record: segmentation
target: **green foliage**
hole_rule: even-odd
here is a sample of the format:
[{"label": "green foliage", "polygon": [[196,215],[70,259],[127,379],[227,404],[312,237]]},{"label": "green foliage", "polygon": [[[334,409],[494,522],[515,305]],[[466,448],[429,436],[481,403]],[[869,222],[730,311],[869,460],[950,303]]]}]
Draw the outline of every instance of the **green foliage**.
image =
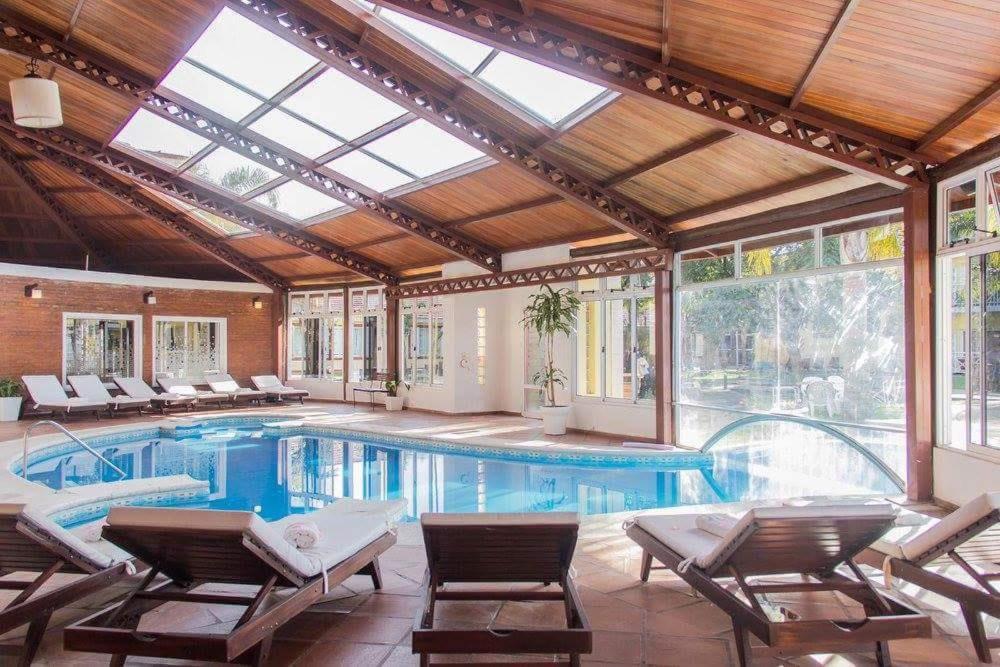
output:
[{"label": "green foliage", "polygon": [[537,334],[545,355],[543,368],[535,374],[531,381],[544,388],[546,405],[555,406],[555,386],[565,387],[567,379],[564,373],[554,366],[554,340],[556,335],[571,336],[574,332],[580,301],[569,288],[554,290],[549,285],[543,285],[536,294],[531,295],[524,310],[521,325]]},{"label": "green foliage", "polygon": [[0,398],[12,398],[21,396],[21,387],[19,383],[12,378],[6,377],[4,378],[0,378]]},{"label": "green foliage", "polygon": [[386,380],[384,384],[386,390],[389,397],[396,397],[400,383],[394,376],[393,378]]},{"label": "green foliage", "polygon": [[[240,194],[245,194],[268,182],[271,178],[262,167],[250,165],[244,165],[235,168],[225,173],[220,180],[220,184],[224,187]],[[265,193],[266,204],[275,209],[278,204],[278,196],[272,189]]]}]

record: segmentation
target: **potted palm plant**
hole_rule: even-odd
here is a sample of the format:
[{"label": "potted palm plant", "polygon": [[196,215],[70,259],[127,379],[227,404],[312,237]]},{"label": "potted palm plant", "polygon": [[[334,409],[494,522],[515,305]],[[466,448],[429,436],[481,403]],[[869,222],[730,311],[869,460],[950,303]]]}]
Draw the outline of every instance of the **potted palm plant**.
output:
[{"label": "potted palm plant", "polygon": [[19,418],[22,399],[20,383],[11,378],[0,378],[0,422],[6,422],[15,421]]},{"label": "potted palm plant", "polygon": [[556,367],[554,361],[554,342],[557,335],[570,336],[574,331],[580,301],[569,288],[554,290],[549,285],[543,285],[537,293],[529,297],[529,301],[523,312],[522,325],[537,334],[543,351],[543,367],[532,377],[532,382],[540,387],[543,398],[542,412],[544,433],[548,435],[563,435],[566,431],[566,425],[570,412],[570,406],[556,404],[556,386],[565,387],[567,378],[564,372]]},{"label": "potted palm plant", "polygon": [[403,409],[403,404],[404,398],[398,395],[399,388],[402,384],[394,377],[385,382],[386,395],[385,402],[386,411],[399,411]]}]

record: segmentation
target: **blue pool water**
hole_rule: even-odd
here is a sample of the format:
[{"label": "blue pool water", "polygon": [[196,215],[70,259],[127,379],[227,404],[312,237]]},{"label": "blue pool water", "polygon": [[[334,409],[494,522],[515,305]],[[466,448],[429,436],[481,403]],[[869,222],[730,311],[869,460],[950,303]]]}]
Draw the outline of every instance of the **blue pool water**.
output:
[{"label": "blue pool water", "polygon": [[[208,483],[208,493],[187,506],[256,511],[268,521],[321,507],[336,498],[406,499],[409,520],[425,512],[525,512],[570,511],[594,514],[705,503],[824,494],[893,493],[898,491],[884,474],[862,456],[834,441],[811,442],[807,448],[793,438],[771,443],[741,437],[704,455],[622,457],[610,458],[508,455],[480,450],[462,451],[428,443],[375,442],[363,438],[325,435],[296,429],[290,436],[257,423],[216,423],[174,432],[145,430],[139,434],[91,443],[133,479],[185,474]],[[119,475],[87,452],[64,449],[36,455],[28,466],[29,479],[56,489],[114,481]]]}]

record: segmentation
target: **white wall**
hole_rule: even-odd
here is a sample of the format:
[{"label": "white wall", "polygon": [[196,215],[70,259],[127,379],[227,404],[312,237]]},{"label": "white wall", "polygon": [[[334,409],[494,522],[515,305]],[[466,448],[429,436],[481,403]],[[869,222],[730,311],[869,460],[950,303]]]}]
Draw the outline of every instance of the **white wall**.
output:
[{"label": "white wall", "polygon": [[994,460],[972,453],[945,447],[934,447],[933,452],[933,494],[935,498],[956,505],[961,505],[982,493],[1000,491],[1000,460]]}]

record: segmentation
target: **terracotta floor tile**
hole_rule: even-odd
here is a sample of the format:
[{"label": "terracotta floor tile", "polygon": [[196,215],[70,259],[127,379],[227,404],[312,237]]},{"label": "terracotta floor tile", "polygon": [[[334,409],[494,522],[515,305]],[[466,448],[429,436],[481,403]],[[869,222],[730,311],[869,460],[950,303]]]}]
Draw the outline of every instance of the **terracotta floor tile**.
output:
[{"label": "terracotta floor tile", "polygon": [[678,636],[685,637],[711,637],[731,629],[732,625],[730,617],[714,606],[706,602],[701,601],[697,603],[661,612],[647,614],[645,627],[648,634],[672,637]]},{"label": "terracotta floor tile", "polygon": [[419,665],[419,656],[412,653],[411,649],[409,645],[399,645],[392,649],[389,655],[383,663],[381,667],[415,667]]},{"label": "terracotta floor tile", "polygon": [[351,615],[344,617],[323,637],[322,641],[344,641],[396,645],[412,628],[412,620],[405,618],[393,618],[377,616]]},{"label": "terracotta floor tile", "polygon": [[315,644],[312,648],[293,663],[295,667],[334,667],[355,666],[359,667],[379,665],[391,653],[391,647],[380,644],[373,644],[350,641],[325,641]]},{"label": "terracotta floor tile", "polygon": [[588,656],[584,656],[585,661],[606,662],[622,665],[633,665],[640,664],[642,659],[642,635],[638,633],[626,633],[595,631],[593,638],[593,652]]},{"label": "terracotta floor tile", "polygon": [[685,606],[700,601],[686,591],[679,592],[660,583],[649,582],[611,593],[610,596],[642,608],[649,612],[658,612]]},{"label": "terracotta floor tile", "polygon": [[729,643],[727,640],[680,637],[647,636],[644,641],[644,664],[683,667],[694,665],[701,667],[728,667],[732,662]]},{"label": "terracotta floor tile", "polygon": [[354,609],[353,613],[359,614],[412,619],[421,607],[421,597],[376,593],[370,596],[361,604]]},{"label": "terracotta floor tile", "polygon": [[595,607],[585,610],[593,629],[620,632],[629,632],[642,627],[644,613],[642,609],[623,603],[616,606],[607,606]]}]

